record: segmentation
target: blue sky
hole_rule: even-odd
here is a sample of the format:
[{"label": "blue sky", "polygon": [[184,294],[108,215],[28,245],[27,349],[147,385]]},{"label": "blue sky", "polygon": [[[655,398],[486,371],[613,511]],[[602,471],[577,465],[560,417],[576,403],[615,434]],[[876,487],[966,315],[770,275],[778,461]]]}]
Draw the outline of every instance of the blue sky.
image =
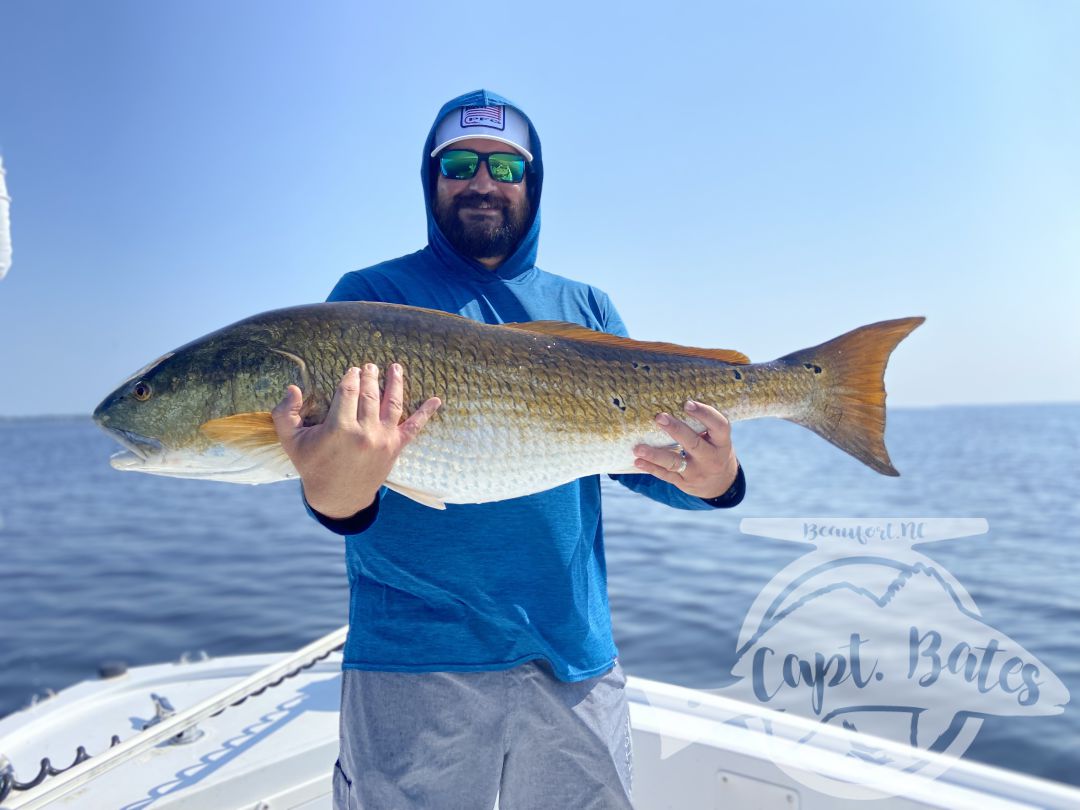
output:
[{"label": "blue sky", "polygon": [[1080,4],[1069,2],[866,2],[657,4],[535,4],[528,10],[448,7],[446,3],[122,2],[25,2],[0,4],[0,145],[12,197],[13,267],[0,286],[0,415],[88,412],[120,379],[168,349],[260,310],[323,299],[341,273],[417,249],[425,239],[418,155],[432,117],[445,99],[482,85],[507,95],[528,110],[543,138],[546,168],[540,266],[596,284],[610,293],[635,337],[740,349],[756,360],[769,359],[878,319],[921,314],[929,321],[895,352],[887,379],[891,405],[1080,400]]}]

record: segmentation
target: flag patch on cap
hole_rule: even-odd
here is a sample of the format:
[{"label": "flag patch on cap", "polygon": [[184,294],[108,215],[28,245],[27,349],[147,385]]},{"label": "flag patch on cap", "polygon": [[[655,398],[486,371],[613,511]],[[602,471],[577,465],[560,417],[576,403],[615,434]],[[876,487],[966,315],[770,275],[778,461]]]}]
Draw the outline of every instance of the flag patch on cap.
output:
[{"label": "flag patch on cap", "polygon": [[476,127],[483,127],[501,130],[505,129],[504,105],[496,105],[494,106],[465,107],[461,108],[461,128]]}]

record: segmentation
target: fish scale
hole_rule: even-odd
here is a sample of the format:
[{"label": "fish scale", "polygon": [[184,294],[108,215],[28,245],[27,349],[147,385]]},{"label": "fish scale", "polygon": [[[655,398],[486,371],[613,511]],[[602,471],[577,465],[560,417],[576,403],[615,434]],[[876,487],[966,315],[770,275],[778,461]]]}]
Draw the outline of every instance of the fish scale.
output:
[{"label": "fish scale", "polygon": [[[441,350],[432,339],[414,342],[387,324],[380,329],[348,336],[351,345],[370,347],[365,355],[340,356],[322,377],[327,391],[349,366],[373,361],[382,368],[399,361],[406,370],[405,413],[410,413],[431,396],[439,396],[445,403],[427,428],[403,452],[390,475],[390,481],[418,491],[440,494],[445,502],[497,500],[527,494],[601,471],[633,471],[632,445],[642,440],[655,444],[670,444],[670,439],[651,424],[656,411],[619,415],[617,406],[609,404],[608,391],[627,390],[627,383],[618,379],[617,368],[627,364],[601,357],[577,358],[593,383],[583,386],[571,371],[572,363],[554,342],[527,335],[508,343],[469,341],[444,353],[451,362],[433,365],[429,359]],[[623,395],[628,399],[650,400],[656,397]],[[462,355],[468,360],[459,365],[451,360]],[[596,441],[597,433],[608,438]]]},{"label": "fish scale", "polygon": [[[323,421],[339,381],[350,366],[401,364],[405,371],[404,408],[406,417],[433,395],[444,404],[398,459],[386,483],[428,504],[483,502],[531,494],[587,475],[635,471],[632,449],[637,443],[672,447],[672,440],[653,421],[659,412],[678,414],[688,398],[715,406],[734,421],[772,415],[805,425],[882,473],[896,475],[884,447],[884,369],[891,350],[923,319],[910,317],[861,327],[826,343],[767,363],[751,364],[739,353],[642,342],[596,333],[578,325],[543,322],[494,326],[431,310],[369,302],[340,302],[290,308],[257,315],[185,345],[131,377],[99,405],[94,418],[133,452],[114,460],[114,466],[158,474],[258,483],[295,477],[295,471],[277,440],[269,415],[289,383],[303,390],[305,424]],[[687,420],[696,431],[705,429],[700,422]]]}]

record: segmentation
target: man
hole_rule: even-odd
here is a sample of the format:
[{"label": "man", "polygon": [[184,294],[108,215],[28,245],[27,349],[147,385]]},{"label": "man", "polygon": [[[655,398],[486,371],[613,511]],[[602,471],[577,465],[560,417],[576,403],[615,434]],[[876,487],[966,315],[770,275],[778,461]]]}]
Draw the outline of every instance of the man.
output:
[{"label": "man", "polygon": [[[432,398],[401,423],[403,377],[409,369],[387,368],[382,396],[375,366],[348,370],[323,425],[305,428],[300,417],[301,392],[293,386],[273,414],[281,441],[301,475],[306,501],[317,520],[346,537],[346,558],[351,587],[349,636],[344,650],[340,757],[334,774],[335,807],[490,809],[498,792],[502,808],[629,808],[631,771],[629,714],[610,626],[598,475],[517,500],[433,510],[381,487],[399,453],[435,414],[440,400]],[[328,299],[384,301],[440,309],[488,323],[561,319],[625,336],[626,330],[606,294],[593,287],[545,272],[535,266],[543,172],[541,145],[535,128],[521,110],[496,94],[478,91],[455,98],[442,107],[425,143],[421,170],[428,220],[428,246],[418,252],[343,276]],[[724,417],[708,405],[687,403],[708,432],[700,435],[672,415],[658,414],[657,421],[687,452],[636,447],[641,474],[613,476],[630,489],[677,508],[707,509],[738,504],[745,488]]]}]

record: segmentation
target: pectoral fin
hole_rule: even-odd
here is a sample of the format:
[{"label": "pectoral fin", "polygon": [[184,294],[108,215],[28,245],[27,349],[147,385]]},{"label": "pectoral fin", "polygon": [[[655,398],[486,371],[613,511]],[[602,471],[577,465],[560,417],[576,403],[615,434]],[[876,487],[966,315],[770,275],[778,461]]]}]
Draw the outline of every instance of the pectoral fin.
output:
[{"label": "pectoral fin", "polygon": [[296,478],[296,469],[280,444],[270,412],[250,412],[212,420],[203,424],[200,429],[207,438],[240,452],[256,466],[278,474],[282,478]]},{"label": "pectoral fin", "polygon": [[203,424],[200,428],[204,435],[215,441],[245,450],[265,447],[279,442],[270,412],[249,412],[211,420]]}]

